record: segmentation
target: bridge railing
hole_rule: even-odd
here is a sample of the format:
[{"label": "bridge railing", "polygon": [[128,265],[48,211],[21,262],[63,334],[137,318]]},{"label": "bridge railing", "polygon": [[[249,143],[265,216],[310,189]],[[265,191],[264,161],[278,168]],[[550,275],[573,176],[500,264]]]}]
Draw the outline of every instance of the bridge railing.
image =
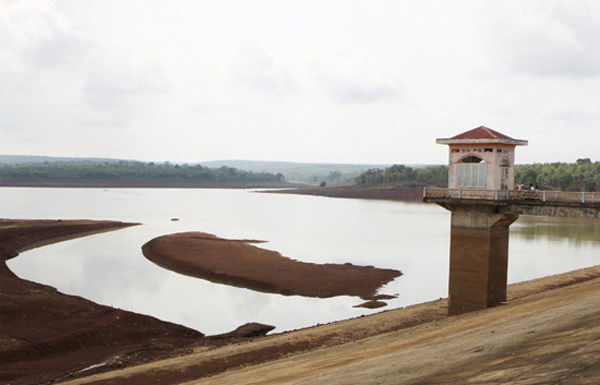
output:
[{"label": "bridge railing", "polygon": [[455,199],[492,200],[501,201],[529,201],[533,200],[545,202],[593,203],[600,203],[600,193],[596,192],[575,192],[553,191],[508,190],[490,190],[462,188],[449,188],[427,187],[424,190],[424,198]]}]

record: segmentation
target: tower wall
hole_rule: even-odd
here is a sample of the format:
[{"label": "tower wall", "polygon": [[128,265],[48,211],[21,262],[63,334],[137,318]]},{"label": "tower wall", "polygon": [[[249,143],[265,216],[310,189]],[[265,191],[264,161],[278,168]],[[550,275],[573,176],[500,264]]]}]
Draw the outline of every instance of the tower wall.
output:
[{"label": "tower wall", "polygon": [[[458,173],[457,168],[463,158],[470,156],[475,156],[482,159],[486,166],[486,180],[485,187],[479,187],[491,190],[497,190],[514,189],[514,177],[515,145],[484,143],[458,143],[449,145],[449,173],[448,188],[455,188],[466,187],[459,184],[458,177]],[[505,169],[501,168],[504,159],[509,166]]]}]

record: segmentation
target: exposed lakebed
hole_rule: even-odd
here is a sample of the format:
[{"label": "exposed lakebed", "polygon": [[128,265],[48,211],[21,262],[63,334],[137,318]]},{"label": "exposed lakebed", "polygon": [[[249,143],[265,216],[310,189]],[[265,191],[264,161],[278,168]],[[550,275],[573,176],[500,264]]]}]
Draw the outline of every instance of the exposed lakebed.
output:
[{"label": "exposed lakebed", "polygon": [[187,232],[168,235],[156,238],[144,245],[142,249],[145,256],[150,260],[161,266],[179,273],[212,281],[259,291],[285,295],[298,295],[306,297],[325,298],[344,295],[359,297],[368,301],[360,306],[386,305],[381,301],[376,301],[382,297],[395,298],[392,296],[377,296],[378,288],[403,274],[397,270],[376,268],[372,266],[356,266],[350,263],[340,264],[324,264],[306,263],[283,257],[277,252],[259,248],[250,243],[262,243],[254,240],[235,240],[219,238],[214,235],[200,232]]},{"label": "exposed lakebed", "polygon": [[[20,277],[50,285],[65,293],[77,295],[99,303],[152,316],[196,329],[208,335],[226,333],[249,321],[277,326],[275,333],[373,313],[375,309],[355,308],[365,300],[349,295],[321,298],[274,294],[236,287],[187,276],[162,268],[144,258],[141,246],[153,239],[168,234],[197,231],[211,233],[225,239],[252,239],[268,241],[255,245],[305,263],[368,266],[401,271],[405,274],[384,285],[378,292],[398,296],[386,301],[388,310],[447,296],[450,213],[440,207],[429,204],[256,193],[242,190],[162,189],[86,189],[2,188],[0,192],[1,201],[12,203],[3,208],[3,216],[13,218],[93,219],[143,223],[143,225],[59,243],[28,251],[8,263],[10,267]],[[568,221],[522,216],[511,228],[509,271],[509,282],[517,282],[598,264],[600,252],[597,221]]]}]

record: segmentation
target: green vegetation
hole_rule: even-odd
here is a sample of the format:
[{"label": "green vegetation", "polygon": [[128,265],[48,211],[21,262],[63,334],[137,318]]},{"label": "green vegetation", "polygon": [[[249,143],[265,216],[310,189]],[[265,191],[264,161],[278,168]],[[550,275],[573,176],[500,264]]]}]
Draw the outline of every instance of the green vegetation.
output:
[{"label": "green vegetation", "polygon": [[518,183],[522,181],[525,185],[536,184],[543,190],[566,191],[600,191],[600,162],[593,162],[588,158],[584,159],[579,159],[574,163],[560,163],[517,165],[515,172],[515,182]]},{"label": "green vegetation", "polygon": [[6,229],[17,228],[20,226],[16,224],[14,224],[12,225],[0,226],[0,229]]},{"label": "green vegetation", "polygon": [[354,184],[354,179],[364,171],[376,167],[387,167],[391,165],[387,164],[352,164],[330,163],[304,163],[292,162],[270,161],[227,160],[226,160],[218,161],[202,162],[202,166],[215,167],[219,167],[224,166],[258,172],[282,173],[287,181],[319,185],[321,181],[326,181],[328,185],[347,185]]},{"label": "green vegetation", "polygon": [[[385,168],[368,168],[362,165],[324,164],[307,164],[283,162],[266,162],[228,161],[237,165],[245,164],[253,170],[248,171],[222,164],[218,167],[212,168],[200,165],[161,163],[119,160],[79,159],[56,161],[33,162],[38,157],[24,157],[25,161],[18,163],[0,163],[0,181],[6,185],[13,181],[55,180],[84,181],[138,180],[187,181],[197,183],[227,183],[234,182],[240,184],[279,184],[292,179],[319,185],[324,181],[326,186],[342,185],[355,183],[359,185],[399,185],[408,187],[443,186],[447,185],[448,173],[447,166],[418,166],[395,165]],[[579,159],[574,163],[557,163],[517,165],[515,172],[515,182],[538,185],[542,190],[573,191],[600,191],[600,162],[592,162],[589,158]]]},{"label": "green vegetation", "polygon": [[129,161],[103,162],[84,161],[62,162],[46,162],[39,163],[0,164],[0,180],[23,179],[33,180],[38,179],[89,180],[118,180],[122,179],[159,180],[171,179],[219,182],[283,182],[286,178],[281,174],[274,174],[263,172],[252,172],[224,166],[216,169],[209,168],[197,165],[162,163]]},{"label": "green vegetation", "polygon": [[355,179],[356,183],[362,185],[385,184],[402,184],[408,187],[414,187],[432,185],[440,185],[447,182],[448,178],[448,166],[430,166],[414,169],[410,167],[402,165],[394,165],[385,169],[376,168],[370,169],[360,175]]},{"label": "green vegetation", "polygon": [[[600,162],[592,162],[589,158],[579,159],[574,163],[556,163],[517,165],[515,171],[515,183],[522,182],[526,185],[532,184],[537,185],[543,190],[564,191],[600,191]],[[395,165],[385,169],[376,168],[367,170],[355,179],[357,184],[364,185],[387,184],[400,184],[410,187],[415,187],[433,185],[439,186],[447,183],[448,173],[448,166],[432,166],[414,169],[403,165]]]}]

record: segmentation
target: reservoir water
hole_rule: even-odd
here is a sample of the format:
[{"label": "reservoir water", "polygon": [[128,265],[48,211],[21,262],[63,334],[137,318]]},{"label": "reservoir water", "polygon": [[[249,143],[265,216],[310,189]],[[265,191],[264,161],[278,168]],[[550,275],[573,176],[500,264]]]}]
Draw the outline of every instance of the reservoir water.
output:
[{"label": "reservoir water", "polygon": [[[20,277],[52,286],[64,293],[81,296],[98,303],[149,315],[194,328],[208,335],[227,332],[247,322],[258,322],[276,326],[275,333],[382,311],[352,307],[363,302],[360,298],[342,297],[319,299],[261,293],[180,275],[156,266],[143,257],[140,246],[158,236],[177,232],[200,231],[231,239],[255,239],[268,241],[257,246],[277,251],[286,257],[306,262],[367,265],[400,270],[405,274],[381,289],[380,293],[397,295],[384,310],[402,307],[447,296],[450,213],[434,204],[332,198],[282,194],[268,194],[244,190],[202,189],[112,189],[0,188],[0,217],[26,219],[90,219],[141,222],[139,226],[62,242],[27,251],[8,262],[9,267]],[[522,216],[511,227],[508,280],[513,283],[600,264],[600,221]]]}]

